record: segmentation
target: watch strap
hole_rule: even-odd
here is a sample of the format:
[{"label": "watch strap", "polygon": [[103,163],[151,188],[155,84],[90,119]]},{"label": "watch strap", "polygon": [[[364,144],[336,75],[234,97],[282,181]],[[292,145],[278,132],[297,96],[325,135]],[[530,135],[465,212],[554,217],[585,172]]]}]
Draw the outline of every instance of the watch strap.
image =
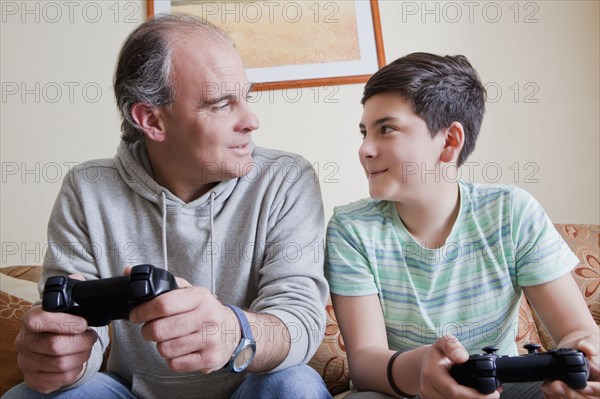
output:
[{"label": "watch strap", "polygon": [[239,323],[242,334],[242,339],[246,338],[247,339],[254,340],[251,328],[250,329],[250,324],[244,312],[238,307],[234,305],[226,304],[224,305],[228,307],[234,312]]}]

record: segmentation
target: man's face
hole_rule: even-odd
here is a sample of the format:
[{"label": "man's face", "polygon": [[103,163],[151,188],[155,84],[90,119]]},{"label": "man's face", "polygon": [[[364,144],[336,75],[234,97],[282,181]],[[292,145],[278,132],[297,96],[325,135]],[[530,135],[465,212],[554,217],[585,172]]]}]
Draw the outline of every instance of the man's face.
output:
[{"label": "man's face", "polygon": [[372,198],[397,202],[405,202],[418,199],[420,195],[426,194],[426,186],[439,178],[439,159],[444,143],[444,135],[438,134],[432,139],[426,122],[414,113],[412,106],[399,95],[392,93],[382,93],[369,98],[364,105],[363,114],[360,124],[361,133],[364,138],[359,150],[359,157],[369,182],[369,190]]},{"label": "man's face", "polygon": [[242,176],[250,172],[252,165],[252,157],[250,151],[251,132],[259,127],[258,119],[248,106],[247,97],[251,88],[246,76],[242,62],[236,50],[230,45],[214,42],[192,35],[176,42],[172,57],[172,67],[170,77],[175,89],[174,103],[169,106],[163,107],[160,112],[165,138],[161,146],[164,155],[169,161],[169,167],[174,168],[181,175],[200,184],[204,184]]}]

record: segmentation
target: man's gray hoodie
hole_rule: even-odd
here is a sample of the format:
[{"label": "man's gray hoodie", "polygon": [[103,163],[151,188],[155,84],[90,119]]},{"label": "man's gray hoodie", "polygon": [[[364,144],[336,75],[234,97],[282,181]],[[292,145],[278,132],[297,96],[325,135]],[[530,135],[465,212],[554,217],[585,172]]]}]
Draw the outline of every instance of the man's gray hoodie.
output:
[{"label": "man's gray hoodie", "polygon": [[[114,159],[90,161],[73,168],[65,179],[51,214],[48,230],[49,241],[40,288],[50,275],[78,273],[89,279],[121,276],[125,267],[140,264],[152,264],[185,279],[193,285],[207,287],[223,304],[233,304],[252,312],[268,313],[282,320],[289,328],[291,345],[288,356],[276,370],[308,362],[319,345],[324,335],[327,283],[323,276],[323,211],[318,181],[311,165],[299,155],[257,147],[253,148],[253,165],[235,165],[248,173],[243,177],[222,181],[203,196],[187,204],[154,181],[151,167],[143,141],[133,144],[121,143]],[[130,385],[133,393],[142,398],[211,398],[228,397],[240,383],[243,376],[222,370],[208,375],[172,372],[153,344],[142,339],[139,326],[123,319],[112,323],[113,327],[108,372],[115,373]],[[103,353],[109,342],[107,327],[96,329],[99,337],[82,378],[74,386],[82,384],[100,368]],[[217,165],[205,165],[204,174],[217,173]],[[269,338],[266,331],[256,335],[257,344]]]}]

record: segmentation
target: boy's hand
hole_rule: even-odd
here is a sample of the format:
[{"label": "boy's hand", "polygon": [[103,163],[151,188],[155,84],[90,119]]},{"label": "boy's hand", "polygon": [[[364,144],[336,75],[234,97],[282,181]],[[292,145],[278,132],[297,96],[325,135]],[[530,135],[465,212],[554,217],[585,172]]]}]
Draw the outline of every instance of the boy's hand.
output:
[{"label": "boy's hand", "polygon": [[590,376],[587,387],[581,390],[573,390],[567,384],[562,381],[547,382],[543,384],[542,389],[545,399],[566,398],[580,398],[591,399],[600,397],[600,358],[599,349],[597,345],[598,337],[588,336],[572,342],[560,342],[559,347],[578,349],[586,355],[590,369]]},{"label": "boy's hand", "polygon": [[422,361],[420,387],[421,390],[420,395],[422,399],[433,398],[499,398],[499,391],[484,396],[474,389],[459,385],[452,377],[449,372],[452,364],[458,364],[466,362],[469,357],[468,353],[456,337],[450,336],[446,336],[439,339],[424,353]]}]

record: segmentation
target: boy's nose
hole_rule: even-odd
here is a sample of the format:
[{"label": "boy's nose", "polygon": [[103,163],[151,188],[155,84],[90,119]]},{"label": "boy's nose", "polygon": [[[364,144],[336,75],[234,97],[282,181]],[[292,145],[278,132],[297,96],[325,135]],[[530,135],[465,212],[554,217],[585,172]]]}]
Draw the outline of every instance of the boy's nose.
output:
[{"label": "boy's nose", "polygon": [[364,141],[363,142],[359,148],[358,154],[361,159],[370,158],[374,157],[376,153],[376,149],[373,143],[365,137]]}]

